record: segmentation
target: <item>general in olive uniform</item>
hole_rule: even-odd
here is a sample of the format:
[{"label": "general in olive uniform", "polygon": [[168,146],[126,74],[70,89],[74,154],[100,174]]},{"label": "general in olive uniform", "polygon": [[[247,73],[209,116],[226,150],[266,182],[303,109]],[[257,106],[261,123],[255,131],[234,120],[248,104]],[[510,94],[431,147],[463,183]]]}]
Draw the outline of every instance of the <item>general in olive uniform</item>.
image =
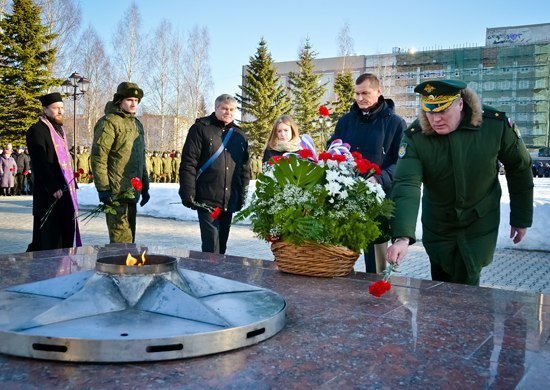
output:
[{"label": "general in olive uniform", "polygon": [[[135,116],[135,112],[144,92],[134,83],[124,82],[119,85],[112,101],[108,102],[105,108],[105,116],[99,119],[94,129],[94,139],[91,156],[92,170],[95,184],[100,201],[106,204],[113,204],[113,198],[122,193],[132,188],[131,179],[136,177],[142,180],[141,203],[143,207],[149,200],[149,181],[146,169],[144,131],[142,123]],[[119,206],[115,206],[116,214],[106,213],[106,220],[111,243],[131,243],[135,242],[136,218],[136,205],[140,196],[139,192],[135,190],[135,199],[122,199]]]},{"label": "general in olive uniform", "polygon": [[423,243],[430,260],[433,280],[478,285],[482,268],[491,262],[495,251],[499,226],[501,189],[498,178],[499,161],[504,165],[510,198],[510,214],[511,236],[515,244],[519,243],[532,223],[533,207],[533,182],[531,170],[531,159],[518,130],[505,114],[487,106],[482,106],[477,95],[462,82],[454,79],[422,82],[414,90],[421,95],[422,110],[418,119],[405,131],[400,147],[392,194],[396,207],[392,223],[392,232],[395,242],[388,250],[386,258],[388,262],[401,262],[407,251],[408,245],[415,242],[415,228],[420,200],[422,184],[422,209]]}]

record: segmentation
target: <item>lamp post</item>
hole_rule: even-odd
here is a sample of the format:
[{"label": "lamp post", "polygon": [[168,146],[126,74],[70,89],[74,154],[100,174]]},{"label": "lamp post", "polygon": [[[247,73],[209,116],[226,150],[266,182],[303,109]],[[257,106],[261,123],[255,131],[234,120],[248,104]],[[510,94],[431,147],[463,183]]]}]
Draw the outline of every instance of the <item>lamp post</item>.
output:
[{"label": "lamp post", "polygon": [[69,97],[73,97],[73,169],[76,173],[76,164],[77,142],[76,112],[76,102],[78,98],[82,96],[87,92],[90,81],[78,73],[74,72],[63,82],[62,86],[64,94]]}]

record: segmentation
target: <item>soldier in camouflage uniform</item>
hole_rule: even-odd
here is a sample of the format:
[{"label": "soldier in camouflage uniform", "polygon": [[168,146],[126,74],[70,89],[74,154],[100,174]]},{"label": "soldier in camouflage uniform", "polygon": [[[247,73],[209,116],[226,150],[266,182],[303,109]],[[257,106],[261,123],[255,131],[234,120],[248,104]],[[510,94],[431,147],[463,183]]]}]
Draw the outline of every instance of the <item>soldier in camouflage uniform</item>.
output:
[{"label": "soldier in camouflage uniform", "polygon": [[162,171],[162,159],[158,156],[158,152],[154,150],[152,158],[151,156],[152,174],[152,181],[159,184],[160,180]]},{"label": "soldier in camouflage uniform", "polygon": [[[94,129],[94,139],[91,159],[95,184],[101,202],[112,205],[118,195],[132,188],[131,179],[136,177],[142,181],[141,200],[140,204],[142,208],[149,200],[149,182],[145,159],[145,146],[143,125],[135,116],[137,107],[143,96],[143,92],[135,83],[124,82],[119,85],[112,101],[108,102],[105,108],[105,116],[98,121]],[[135,239],[137,204],[140,197],[140,191],[134,191],[135,199],[122,199],[119,206],[114,206],[116,214],[106,213],[106,220],[109,233],[110,243],[133,243]]]},{"label": "soldier in camouflage uniform", "polygon": [[167,152],[164,152],[162,156],[162,167],[163,179],[162,181],[166,183],[171,183],[172,177],[172,159]]},{"label": "soldier in camouflage uniform", "polygon": [[421,95],[422,110],[418,119],[405,132],[399,148],[399,159],[396,167],[392,197],[396,207],[391,227],[394,244],[387,250],[386,261],[400,263],[407,252],[408,246],[415,242],[415,231],[422,186],[422,241],[430,260],[432,280],[474,285],[478,285],[481,269],[492,261],[497,241],[500,216],[501,187],[498,179],[499,161],[504,165],[510,199],[510,236],[514,243],[519,243],[532,223],[533,211],[533,180],[531,170],[531,159],[518,130],[504,113],[487,106],[482,106],[476,93],[459,80],[437,80],[420,83],[414,90]]}]

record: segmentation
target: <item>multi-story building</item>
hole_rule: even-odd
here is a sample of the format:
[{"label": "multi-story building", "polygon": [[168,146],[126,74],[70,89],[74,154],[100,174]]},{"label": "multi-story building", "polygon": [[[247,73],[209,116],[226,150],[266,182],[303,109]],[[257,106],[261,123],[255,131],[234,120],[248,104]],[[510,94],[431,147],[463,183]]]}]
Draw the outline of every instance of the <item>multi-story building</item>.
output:
[{"label": "multi-story building", "polygon": [[[355,77],[364,72],[370,72],[379,75],[385,97],[392,98],[396,103],[397,111],[409,124],[417,117],[419,107],[418,96],[413,90],[417,84],[427,79],[461,79],[478,93],[483,103],[505,112],[516,122],[528,147],[535,148],[550,147],[550,23],[536,25],[488,28],[486,32],[486,45],[481,47],[461,47],[449,49],[430,49],[417,51],[395,48],[388,54],[315,59],[315,72],[321,75],[321,82],[326,83],[327,91],[324,101],[333,101],[335,97],[332,89],[336,75],[345,67],[351,70]],[[296,62],[274,63],[283,84],[288,85],[288,72],[298,71]]]}]

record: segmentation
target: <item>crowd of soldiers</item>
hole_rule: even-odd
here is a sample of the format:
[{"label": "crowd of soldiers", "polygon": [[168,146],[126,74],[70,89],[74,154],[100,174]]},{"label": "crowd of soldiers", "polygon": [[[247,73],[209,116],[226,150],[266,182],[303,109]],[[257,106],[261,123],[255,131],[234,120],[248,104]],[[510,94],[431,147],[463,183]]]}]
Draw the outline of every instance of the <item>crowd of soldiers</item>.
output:
[{"label": "crowd of soldiers", "polygon": [[[179,171],[181,160],[181,152],[173,150],[164,152],[156,151],[146,151],[146,158],[147,170],[149,174],[150,181],[156,183],[179,183]],[[89,148],[80,146],[77,148],[76,163],[76,168],[79,173],[79,182],[92,182],[92,177]]]}]

